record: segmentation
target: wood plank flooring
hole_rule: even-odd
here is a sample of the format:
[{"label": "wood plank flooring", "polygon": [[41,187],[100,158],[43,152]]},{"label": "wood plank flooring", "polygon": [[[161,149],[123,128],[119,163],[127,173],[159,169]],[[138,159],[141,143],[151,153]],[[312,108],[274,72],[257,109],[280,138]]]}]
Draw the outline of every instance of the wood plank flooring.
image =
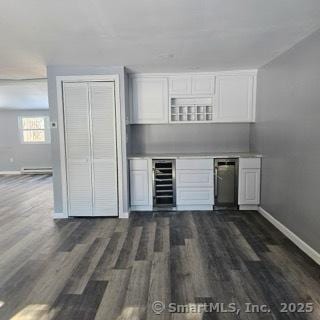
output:
[{"label": "wood plank flooring", "polygon": [[[127,220],[111,219],[88,219],[84,218],[53,221],[51,217],[52,207],[52,182],[49,175],[25,176],[0,176],[0,307],[0,319],[27,320],[49,319],[66,320],[76,320],[196,319],[320,319],[320,268],[256,212],[227,212],[135,213]],[[152,306],[155,301],[161,301],[166,305],[174,303],[190,307],[213,303],[224,303],[225,309],[231,302],[241,309],[241,313],[225,312],[179,312],[171,313],[167,310],[158,315],[153,312]],[[280,302],[289,303],[313,303],[313,313],[280,313]],[[266,304],[270,312],[244,313],[245,303]]]}]

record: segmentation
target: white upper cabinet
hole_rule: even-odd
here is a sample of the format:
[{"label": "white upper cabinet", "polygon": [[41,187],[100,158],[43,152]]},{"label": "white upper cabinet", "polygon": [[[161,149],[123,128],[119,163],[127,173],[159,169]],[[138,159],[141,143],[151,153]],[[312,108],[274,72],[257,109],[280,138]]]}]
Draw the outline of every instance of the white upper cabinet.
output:
[{"label": "white upper cabinet", "polygon": [[200,95],[205,96],[209,96],[214,94],[214,75],[202,75],[197,75],[187,76],[169,76],[169,87],[171,96],[198,96]]},{"label": "white upper cabinet", "polygon": [[192,76],[192,95],[203,95],[207,96],[215,94],[214,93],[214,77],[211,75],[200,75],[198,76]]},{"label": "white upper cabinet", "polygon": [[130,97],[131,103],[130,122],[134,124],[168,123],[168,112],[169,108],[168,99],[168,82],[166,77],[137,76],[139,77],[132,77],[131,80]]},{"label": "white upper cabinet", "polygon": [[250,74],[231,74],[229,75],[218,75],[216,81],[216,98],[218,110],[218,122],[251,122],[255,121],[255,76]]},{"label": "white upper cabinet", "polygon": [[240,122],[255,122],[256,80],[256,70],[246,70],[241,71],[212,73],[150,74],[142,74],[132,75],[130,83],[130,98],[131,108],[130,123],[135,124],[187,123]]},{"label": "white upper cabinet", "polygon": [[183,96],[192,94],[191,93],[191,77],[187,76],[173,76],[169,78],[169,83],[170,83],[169,87],[170,91],[170,95],[177,95],[175,96],[183,95]]}]

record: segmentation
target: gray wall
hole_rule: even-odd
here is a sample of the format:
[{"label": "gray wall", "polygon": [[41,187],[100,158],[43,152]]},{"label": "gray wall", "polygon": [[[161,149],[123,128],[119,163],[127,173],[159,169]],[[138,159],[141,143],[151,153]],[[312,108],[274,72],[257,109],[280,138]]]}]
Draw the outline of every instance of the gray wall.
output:
[{"label": "gray wall", "polygon": [[[45,167],[52,167],[51,158],[51,144],[21,144],[18,127],[18,116],[50,115],[48,110],[41,111],[39,110],[0,110],[0,171],[17,171],[24,167],[34,167],[38,166]],[[11,158],[13,162],[10,161]]]},{"label": "gray wall", "polygon": [[191,153],[202,152],[206,153],[215,152],[233,152],[231,151],[245,152],[249,152],[249,142],[250,124],[227,124],[217,123],[215,124],[201,124],[149,125],[131,125],[131,149],[132,153]]},{"label": "gray wall", "polygon": [[[127,81],[127,76],[124,67],[101,67],[95,66],[81,67],[59,66],[47,66],[49,106],[51,121],[58,121],[57,96],[57,91],[56,76],[63,76],[88,75],[119,75],[120,81],[120,97],[122,124],[122,133],[126,135],[125,118],[126,98],[125,85],[125,81]],[[51,134],[52,141],[53,177],[54,203],[54,209],[56,213],[63,213],[62,188],[60,155],[60,147],[58,129],[52,129]],[[127,172],[127,161],[126,159],[127,147],[125,143],[122,150],[123,160],[122,164],[123,172],[123,181],[128,181]],[[123,198],[124,212],[128,211],[128,192],[127,188],[128,184],[124,182],[123,187]]]},{"label": "gray wall", "polygon": [[316,250],[320,253],[320,213],[319,209],[320,173],[320,73],[320,31],[317,31],[261,69],[258,74],[257,109],[257,123],[251,126],[251,149],[263,154],[262,169],[262,191],[261,206]]}]

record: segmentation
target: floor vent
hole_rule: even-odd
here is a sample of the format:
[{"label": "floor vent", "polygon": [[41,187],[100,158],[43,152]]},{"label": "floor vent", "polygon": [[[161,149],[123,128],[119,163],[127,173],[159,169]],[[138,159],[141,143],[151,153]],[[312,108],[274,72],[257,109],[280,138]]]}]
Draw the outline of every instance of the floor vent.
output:
[{"label": "floor vent", "polygon": [[52,168],[50,167],[24,167],[26,168],[21,168],[21,174],[39,174],[52,173]]}]

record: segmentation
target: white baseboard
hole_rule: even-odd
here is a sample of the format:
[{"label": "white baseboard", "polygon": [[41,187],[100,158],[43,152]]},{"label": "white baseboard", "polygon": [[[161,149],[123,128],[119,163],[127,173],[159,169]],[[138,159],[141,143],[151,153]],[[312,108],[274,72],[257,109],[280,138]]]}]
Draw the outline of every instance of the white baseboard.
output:
[{"label": "white baseboard", "polygon": [[130,207],[130,211],[152,211],[153,209],[153,207],[148,205],[149,206],[132,206]]},{"label": "white baseboard", "polygon": [[213,205],[177,205],[176,208],[177,211],[212,211],[213,209]]},{"label": "white baseboard", "polygon": [[52,174],[52,168],[50,167],[22,167],[20,171],[21,171],[22,174]]},{"label": "white baseboard", "polygon": [[259,206],[257,205],[239,205],[239,209],[240,211],[244,210],[248,211],[255,210],[257,211],[259,208]]},{"label": "white baseboard", "polygon": [[[69,218],[67,214],[59,212],[60,213],[54,212],[53,215],[53,219],[65,219]],[[125,212],[121,214],[120,213],[119,218],[129,218],[129,213],[127,212]]]},{"label": "white baseboard", "polygon": [[261,207],[259,207],[258,210],[260,214],[264,217],[271,223],[280,231],[287,237],[296,245],[306,254],[318,264],[320,265],[320,253],[319,253],[311,247],[295,234],[280,222],[276,219],[269,213]]},{"label": "white baseboard", "polygon": [[55,212],[53,214],[53,219],[67,219],[68,217],[68,215],[62,212],[63,213],[59,213]]},{"label": "white baseboard", "polygon": [[0,171],[0,175],[19,175],[22,173],[19,171]]}]

